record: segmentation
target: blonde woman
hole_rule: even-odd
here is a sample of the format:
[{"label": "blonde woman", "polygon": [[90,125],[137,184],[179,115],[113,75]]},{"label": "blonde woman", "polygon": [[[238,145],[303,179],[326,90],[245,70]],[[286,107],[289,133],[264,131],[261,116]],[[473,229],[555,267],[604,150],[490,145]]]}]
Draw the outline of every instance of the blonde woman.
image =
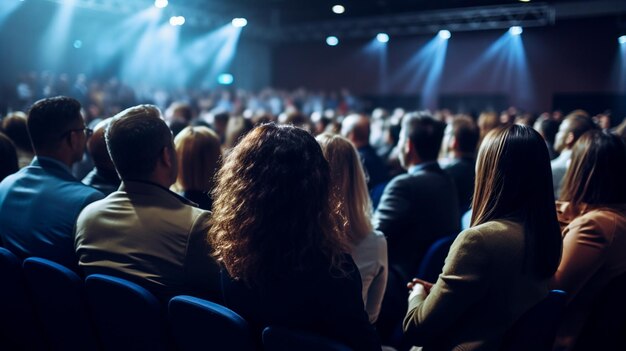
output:
[{"label": "blonde woman", "polygon": [[341,220],[351,247],[351,254],[360,272],[362,280],[362,295],[369,318],[372,323],[377,320],[386,286],[388,270],[387,257],[387,245],[385,237],[379,232],[374,231],[371,222],[371,205],[363,169],[357,151],[350,141],[343,137],[327,133],[323,133],[316,138],[322,149],[325,157],[328,161],[330,166],[332,190],[338,198],[337,214]]},{"label": "blonde woman", "polygon": [[222,154],[219,137],[216,133],[207,127],[199,126],[194,127],[190,126],[183,129],[176,137],[174,141],[178,162],[178,174],[176,182],[173,186],[173,190],[177,192],[189,200],[196,203],[201,208],[207,210],[211,210],[212,204],[211,192],[214,186],[214,176],[217,171]]}]

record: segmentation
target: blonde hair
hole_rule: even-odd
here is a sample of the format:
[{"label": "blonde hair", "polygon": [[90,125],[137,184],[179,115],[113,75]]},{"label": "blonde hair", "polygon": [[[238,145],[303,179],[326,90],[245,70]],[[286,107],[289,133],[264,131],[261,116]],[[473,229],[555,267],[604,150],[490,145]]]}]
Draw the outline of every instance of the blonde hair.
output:
[{"label": "blonde hair", "polygon": [[214,182],[214,176],[217,171],[221,158],[220,140],[217,134],[209,128],[201,126],[194,127],[190,126],[183,129],[176,137],[174,141],[178,162],[178,166],[179,170],[176,182],[173,187],[175,191],[184,191],[188,190],[209,191],[213,188]]},{"label": "blonde hair", "polygon": [[338,207],[335,211],[341,219],[348,238],[352,244],[356,244],[372,232],[371,215],[371,204],[362,165],[358,154],[353,144],[347,139],[341,136],[328,133],[322,133],[316,138],[330,166],[332,190],[338,201]]}]

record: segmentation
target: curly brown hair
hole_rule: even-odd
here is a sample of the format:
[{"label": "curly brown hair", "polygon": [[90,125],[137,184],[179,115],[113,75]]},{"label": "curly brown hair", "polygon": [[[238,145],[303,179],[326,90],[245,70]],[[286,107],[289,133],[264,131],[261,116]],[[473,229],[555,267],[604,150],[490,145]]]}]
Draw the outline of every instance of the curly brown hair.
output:
[{"label": "curly brown hair", "polygon": [[259,126],[245,136],[226,158],[217,176],[217,185],[213,193],[215,201],[208,237],[214,249],[213,253],[232,277],[250,285],[262,286],[274,279],[291,273],[308,269],[311,262],[319,261],[319,257],[326,258],[330,272],[346,273],[342,268],[344,253],[348,251],[346,242],[331,209],[333,200],[330,196],[330,178],[329,167],[316,140],[307,131],[294,127],[270,123]]}]

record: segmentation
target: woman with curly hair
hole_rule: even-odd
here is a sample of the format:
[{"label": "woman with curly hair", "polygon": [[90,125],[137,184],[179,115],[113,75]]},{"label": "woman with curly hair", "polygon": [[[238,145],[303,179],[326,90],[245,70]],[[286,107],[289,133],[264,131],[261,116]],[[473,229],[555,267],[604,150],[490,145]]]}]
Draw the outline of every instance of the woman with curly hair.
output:
[{"label": "woman with curly hair", "polygon": [[349,248],[331,208],[329,167],[318,144],[309,133],[296,127],[267,124],[258,127],[245,136],[226,158],[218,174],[214,197],[213,215],[209,235],[217,260],[223,265],[222,288],[226,305],[242,315],[258,335],[265,326],[277,325],[314,332],[343,343],[355,350],[380,350],[380,345],[374,329],[369,322],[361,297],[361,282],[358,269],[348,254]]},{"label": "woman with curly hair", "polygon": [[343,226],[351,248],[351,254],[361,274],[363,289],[363,297],[366,310],[372,323],[377,320],[386,286],[388,272],[387,243],[385,237],[379,231],[374,231],[371,221],[372,209],[365,176],[358,152],[349,140],[341,136],[328,133],[323,133],[316,137],[330,166],[331,180],[333,195],[338,197],[337,215],[345,222]]}]

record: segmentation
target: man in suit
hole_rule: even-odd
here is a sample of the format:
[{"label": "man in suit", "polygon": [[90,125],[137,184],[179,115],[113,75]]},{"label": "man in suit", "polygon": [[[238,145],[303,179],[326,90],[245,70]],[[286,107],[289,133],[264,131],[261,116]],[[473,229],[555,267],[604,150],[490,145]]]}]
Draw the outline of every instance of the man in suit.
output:
[{"label": "man in suit", "polygon": [[66,97],[54,97],[37,101],[30,109],[27,120],[28,131],[36,156],[29,166],[6,178],[0,184],[0,235],[2,245],[21,258],[36,256],[49,259],[74,269],[77,262],[73,248],[73,229],[79,212],[88,204],[104,197],[102,193],[81,183],[71,174],[71,166],[82,158],[86,141],[91,132],[85,125],[80,112],[81,104],[74,99]]},{"label": "man in suit", "polygon": [[552,174],[555,199],[559,199],[561,184],[568,167],[571,158],[572,150],[575,143],[585,132],[597,128],[593,121],[585,111],[580,110],[576,110],[567,115],[559,127],[555,140],[554,146],[556,151],[559,152],[559,156],[551,161]]},{"label": "man in suit", "polygon": [[387,237],[390,272],[387,286],[387,290],[379,319],[379,330],[384,343],[388,335],[406,312],[406,283],[417,273],[418,265],[431,244],[441,237],[457,234],[460,228],[459,209],[456,190],[453,180],[442,170],[436,160],[440,149],[445,125],[426,115],[413,114],[404,116],[398,145],[400,162],[407,172],[392,179],[386,187],[374,217],[375,227]]},{"label": "man in suit", "polygon": [[122,183],[119,189],[103,200],[93,203],[81,212],[76,225],[76,240],[75,244],[80,266],[86,274],[100,273],[114,275],[136,282],[150,290],[163,301],[180,294],[189,294],[220,301],[219,268],[209,255],[210,250],[205,243],[210,212],[199,209],[192,203],[169,190],[177,175],[177,162],[172,135],[157,107],[150,105],[139,105],[123,111],[114,117],[105,133],[107,147]]},{"label": "man in suit", "polygon": [[465,116],[460,116],[455,118],[446,128],[446,133],[449,137],[444,139],[444,147],[451,159],[443,167],[444,171],[454,180],[457,191],[457,196],[459,203],[459,214],[461,215],[468,211],[470,207],[474,188],[475,168],[476,158],[475,159],[477,145],[479,137],[479,129],[475,122],[471,117]]}]

